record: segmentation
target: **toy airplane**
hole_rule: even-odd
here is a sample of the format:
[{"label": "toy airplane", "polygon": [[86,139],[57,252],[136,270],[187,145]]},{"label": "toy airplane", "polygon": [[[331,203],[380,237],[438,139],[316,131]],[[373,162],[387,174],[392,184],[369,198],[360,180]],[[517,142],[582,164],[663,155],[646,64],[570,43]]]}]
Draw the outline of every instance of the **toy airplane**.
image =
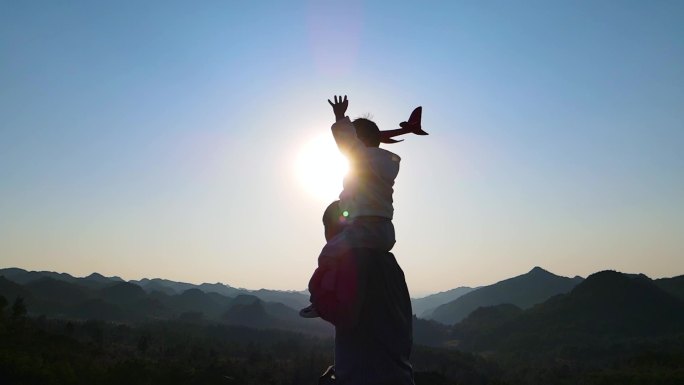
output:
[{"label": "toy airplane", "polygon": [[422,130],[421,124],[422,110],[422,106],[418,106],[420,107],[415,108],[407,121],[402,122],[399,124],[401,128],[392,130],[382,131],[380,133],[380,141],[383,143],[397,143],[403,140],[398,140],[392,139],[393,137],[409,133],[413,133],[417,135],[428,135],[428,133]]}]

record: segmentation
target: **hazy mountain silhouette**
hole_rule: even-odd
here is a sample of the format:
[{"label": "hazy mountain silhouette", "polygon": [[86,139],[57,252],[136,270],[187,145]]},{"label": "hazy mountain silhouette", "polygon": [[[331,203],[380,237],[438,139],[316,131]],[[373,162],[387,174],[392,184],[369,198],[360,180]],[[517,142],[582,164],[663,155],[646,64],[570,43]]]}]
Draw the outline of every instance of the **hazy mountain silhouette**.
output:
[{"label": "hazy mountain silhouette", "polygon": [[[440,373],[470,369],[459,374],[458,381],[431,375],[415,376],[428,384],[469,383],[477,384],[494,383],[528,384],[551,383],[681,383],[681,361],[684,356],[684,300],[680,299],[682,276],[653,281],[644,275],[603,271],[590,276],[567,293],[555,295],[543,302],[524,309],[508,303],[478,307],[460,322],[452,326],[414,317],[413,324],[415,367],[441,368]],[[279,302],[264,301],[252,293],[227,296],[214,292],[205,292],[195,285],[179,293],[146,290],[137,284],[109,279],[90,285],[84,283],[85,278],[73,278],[73,283],[58,279],[58,274],[28,274],[14,271],[21,277],[32,277],[24,285],[0,276],[0,293],[10,305],[17,296],[24,297],[30,317],[24,320],[30,327],[4,330],[3,343],[22,329],[24,334],[14,342],[28,353],[41,343],[46,352],[34,355],[35,371],[44,370],[45,357],[65,357],[66,362],[85,362],[83,358],[97,356],[108,362],[128,361],[131,357],[139,357],[151,371],[156,371],[159,363],[178,362],[180,372],[187,369],[188,358],[174,360],[169,352],[185,352],[198,362],[206,362],[208,351],[202,353],[208,342],[220,334],[219,330],[228,330],[241,342],[255,336],[261,341],[281,335],[277,349],[267,353],[285,357],[282,367],[291,365],[289,353],[297,351],[303,355],[302,365],[310,365],[313,350],[302,349],[300,342],[313,337],[286,333],[294,332],[331,337],[332,327],[321,320],[306,320],[299,317],[296,309]],[[507,287],[512,293],[526,286],[515,280],[555,283],[559,277],[538,268],[529,273],[488,287],[511,281],[516,284]],[[236,349],[240,363],[250,362],[262,366],[270,355],[258,356],[261,346],[257,343],[251,348],[245,343],[241,345],[217,345]],[[84,350],[78,361],[54,347],[64,342],[63,347],[74,347],[74,338],[82,338]],[[195,350],[183,348],[189,336],[200,330],[206,330],[196,345],[203,348]],[[152,347],[145,353],[140,344],[141,336],[151,334]],[[123,366],[127,375],[140,375],[133,366]],[[26,361],[22,358],[13,361],[16,368],[24,368]],[[480,368],[491,376],[483,377],[471,368]],[[159,361],[148,363],[151,354],[159,354]],[[33,318],[42,314],[63,320]],[[264,368],[272,374],[273,367],[270,361]],[[12,358],[12,350],[4,350],[4,356]],[[107,349],[105,353],[92,354],[95,349]],[[226,373],[219,363],[219,378]],[[455,300],[477,293],[478,289]],[[6,317],[3,327],[12,324]],[[114,322],[92,322],[84,320],[101,320]],[[61,366],[54,366],[56,372],[61,373]],[[55,334],[47,340],[45,332]]]},{"label": "hazy mountain silhouette", "polygon": [[452,301],[476,289],[477,288],[465,287],[459,287],[450,290],[426,296],[426,297],[411,299],[412,309],[413,313],[419,317],[424,318],[431,318],[431,315],[435,308]]},{"label": "hazy mountain silhouette", "polygon": [[259,328],[267,328],[274,327],[278,321],[266,312],[263,302],[256,297],[250,297],[250,301],[244,301],[244,298],[232,305],[229,310],[222,315],[221,319],[228,324],[248,326]]},{"label": "hazy mountain silhouette", "polygon": [[[437,346],[456,346],[476,350],[506,350],[534,344],[541,337],[561,343],[572,343],[572,338],[607,338],[648,337],[683,331],[684,320],[681,296],[683,276],[652,281],[644,275],[628,275],[609,271],[597,273],[578,285],[581,279],[560,277],[536,267],[529,273],[471,291],[436,309],[442,311],[453,309],[461,314],[461,322],[452,327],[416,318],[414,322],[415,343]],[[321,321],[302,320],[296,311],[307,296],[301,292],[284,292],[268,290],[247,291],[220,284],[195,285],[159,279],[141,280],[148,290],[155,287],[164,289],[148,291],[138,284],[96,274],[83,278],[50,272],[30,272],[20,269],[4,269],[0,271],[27,283],[20,284],[0,275],[0,293],[11,302],[15,297],[23,297],[31,314],[59,317],[127,322],[172,319],[221,322],[260,328],[275,328],[312,333],[330,333],[330,326]],[[446,295],[457,295],[460,288],[424,298],[424,303],[442,298]],[[208,290],[223,290],[236,296],[226,296],[215,291],[206,292],[199,287]],[[564,295],[555,295],[573,288],[572,292]],[[276,299],[267,302],[258,296]],[[172,294],[185,286],[190,289]],[[281,301],[286,301],[295,306],[288,306]],[[544,302],[531,308],[533,303]]]},{"label": "hazy mountain silhouette", "polygon": [[156,280],[143,279],[139,281],[131,281],[131,283],[137,284],[143,288],[146,292],[151,293],[156,292],[163,293],[169,295],[178,294],[177,290],[170,286],[164,284]]},{"label": "hazy mountain silhouette", "polygon": [[59,273],[48,271],[28,271],[18,268],[6,268],[4,269],[0,269],[0,275],[4,276],[8,279],[16,283],[23,284],[38,280],[45,277],[54,278],[52,279],[68,282],[76,282],[78,279],[66,273]]},{"label": "hazy mountain silhouette", "polygon": [[9,280],[3,276],[0,276],[0,295],[4,296],[11,303],[17,298],[22,297],[26,306],[40,313],[65,315],[65,306],[61,301],[57,303],[37,298],[29,288]]},{"label": "hazy mountain silhouette", "polygon": [[21,285],[10,280],[9,280],[4,276],[0,276],[0,295],[3,295],[8,301],[12,301],[18,297],[24,298],[25,301],[29,301],[33,300],[31,292]]},{"label": "hazy mountain silhouette", "polygon": [[78,303],[84,301],[89,297],[88,288],[75,283],[71,283],[59,280],[47,276],[28,283],[23,286],[31,293],[34,298],[63,305],[69,305]]},{"label": "hazy mountain silhouette", "polygon": [[438,307],[432,312],[430,318],[446,324],[453,324],[459,322],[479,307],[497,305],[507,303],[513,304],[524,309],[542,302],[555,295],[568,292],[580,282],[582,281],[582,277],[568,278],[555,275],[539,267],[535,267],[528,273],[479,288],[461,296],[455,300]]},{"label": "hazy mountain silhouette", "polygon": [[[654,282],[644,275],[632,276],[613,271],[603,271],[590,276],[567,294],[556,296],[543,303],[516,315],[514,310],[502,318],[502,322],[496,321],[497,315],[483,317],[477,313],[486,309],[480,309],[454,328],[455,334],[464,342],[461,346],[467,349],[482,351],[490,350],[524,352],[528,355],[539,355],[562,346],[604,346],[622,341],[674,335],[684,332],[684,302],[659,288]],[[496,323],[491,327],[492,320]]]},{"label": "hazy mountain silhouette", "polygon": [[[253,295],[240,295],[232,299],[226,311],[221,317],[223,321],[231,324],[262,328],[276,328],[318,334],[328,334],[332,332],[331,326],[320,319],[314,320],[309,320],[301,318],[296,310],[278,302],[266,302]],[[255,318],[248,318],[250,314]]]},{"label": "hazy mountain silhouette", "polygon": [[190,283],[171,281],[171,280],[156,278],[150,279],[144,278],[138,281],[132,280],[129,282],[137,284],[148,292],[155,290],[167,292],[169,294],[179,294],[187,290],[198,287],[195,285]]},{"label": "hazy mountain silhouette", "polygon": [[518,316],[523,313],[523,309],[511,304],[499,304],[499,305],[480,307],[475,310],[459,323],[456,326],[460,332],[467,333],[480,333],[484,331],[489,331],[501,326],[514,319]]},{"label": "hazy mountain silhouette", "polygon": [[253,295],[266,302],[273,301],[283,303],[292,308],[301,308],[309,305],[308,294],[304,292],[267,290],[268,289],[250,290],[237,288],[221,283],[203,283],[198,285],[182,282],[178,282],[159,278],[149,279],[146,278],[138,281],[129,281],[140,285],[146,292],[159,291],[168,294],[179,294],[189,289],[196,288],[206,293],[214,292],[229,297],[233,297],[244,294]]},{"label": "hazy mountain silhouette", "polygon": [[229,299],[224,297],[224,303],[222,303],[215,298],[196,288],[192,288],[185,291],[179,295],[171,296],[168,303],[169,307],[178,312],[197,312],[202,313],[209,318],[216,318],[221,314],[222,310],[228,307]]},{"label": "hazy mountain silhouette", "polygon": [[[308,302],[308,296],[301,292],[263,290],[251,291],[236,289],[220,284],[195,285],[159,279],[126,282],[116,277],[108,278],[96,273],[84,278],[77,278],[49,272],[30,272],[20,269],[2,269],[7,273],[27,283],[19,284],[0,275],[0,294],[10,301],[22,296],[31,315],[46,315],[51,317],[86,320],[90,319],[120,322],[141,322],[157,320],[179,320],[185,322],[219,322],[256,328],[270,328],[330,336],[333,328],[322,320],[307,320],[298,316],[298,309]],[[135,282],[141,282],[149,288],[160,288],[165,291],[154,290],[149,292]],[[259,296],[283,301],[296,307],[292,307],[280,302],[263,300]],[[236,294],[230,297],[215,291]],[[189,288],[179,293],[172,294],[183,288]]]},{"label": "hazy mountain silhouette", "polygon": [[452,334],[451,327],[435,321],[419,318],[414,315],[412,327],[413,329],[413,337],[414,343],[427,346],[440,347],[448,344]]},{"label": "hazy mountain silhouette", "polygon": [[663,278],[654,280],[654,282],[658,287],[684,301],[684,275],[679,276],[670,278]]},{"label": "hazy mountain silhouette", "polygon": [[225,284],[219,283],[209,284],[211,283],[202,283],[202,284],[195,286],[199,289],[207,293],[214,292],[225,296],[232,297],[239,295],[242,291]]},{"label": "hazy mountain silhouette", "polygon": [[98,296],[104,300],[116,304],[128,304],[144,298],[146,295],[145,291],[138,285],[126,282],[117,282],[119,283],[110,284],[98,291]]},{"label": "hazy mountain silhouette", "polygon": [[50,278],[60,282],[76,283],[85,287],[97,287],[107,285],[113,282],[120,282],[124,280],[119,277],[106,277],[98,273],[93,273],[86,277],[73,277],[72,275],[65,273],[60,273],[49,271],[29,271],[18,268],[5,268],[0,270],[0,275],[3,276],[12,281],[21,284],[27,284],[45,278]]},{"label": "hazy mountain silhouette", "polygon": [[280,291],[264,289],[253,291],[249,291],[249,293],[256,296],[266,302],[280,302],[294,309],[299,309],[310,305],[309,296],[308,292],[302,291]]},{"label": "hazy mountain silhouette", "polygon": [[633,277],[614,271],[603,271],[592,275],[584,282],[576,287],[569,295],[558,297],[530,313],[531,321],[536,320],[539,325],[554,318],[561,324],[574,325],[578,328],[604,334],[616,334],[628,336],[652,336],[674,332],[684,331],[684,302],[659,288],[651,279],[644,275]]},{"label": "hazy mountain silhouette", "polygon": [[117,276],[110,277],[106,277],[101,274],[95,272],[81,279],[77,278],[76,279],[82,282],[78,283],[84,283],[88,284],[89,283],[95,286],[100,285],[108,285],[114,282],[124,282],[124,280]]},{"label": "hazy mountain silhouette", "polygon": [[[198,285],[158,278],[144,278],[140,280],[131,280],[127,283],[138,285],[147,293],[158,292],[170,295],[181,294],[187,290],[195,288],[207,293],[217,293],[229,297],[233,297],[243,294],[254,295],[266,302],[280,302],[296,310],[309,305],[309,294],[304,291],[282,291],[262,289],[252,290],[236,288],[220,283],[203,283]],[[96,288],[104,288],[116,283],[127,282],[118,276],[107,277],[97,273],[93,273],[86,277],[74,277],[66,273],[59,273],[47,271],[29,271],[18,268],[5,268],[0,270],[0,276],[4,276],[12,282],[24,284],[39,280],[46,277],[59,281],[78,284],[83,287]]]}]

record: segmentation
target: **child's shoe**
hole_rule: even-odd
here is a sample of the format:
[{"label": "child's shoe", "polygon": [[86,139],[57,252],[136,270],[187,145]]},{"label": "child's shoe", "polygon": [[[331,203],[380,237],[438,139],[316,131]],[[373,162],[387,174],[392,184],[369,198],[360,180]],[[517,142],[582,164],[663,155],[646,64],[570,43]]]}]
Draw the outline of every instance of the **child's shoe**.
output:
[{"label": "child's shoe", "polygon": [[321,316],[319,314],[312,304],[309,306],[300,310],[299,315],[304,318],[317,318]]}]

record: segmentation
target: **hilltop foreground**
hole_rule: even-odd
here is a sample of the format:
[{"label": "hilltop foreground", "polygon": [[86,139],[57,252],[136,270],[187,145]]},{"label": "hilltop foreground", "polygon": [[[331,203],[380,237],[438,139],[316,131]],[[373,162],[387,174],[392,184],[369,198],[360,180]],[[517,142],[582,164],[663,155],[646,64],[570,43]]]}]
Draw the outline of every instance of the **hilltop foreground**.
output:
[{"label": "hilltop foreground", "polygon": [[[118,384],[122,383],[209,384],[258,384],[311,384],[333,359],[329,325],[297,319],[294,309],[281,302],[269,301],[240,289],[222,294],[209,290],[231,290],[214,285],[181,286],[165,280],[145,281],[155,289],[119,279],[93,275],[78,279],[64,274],[1,269],[0,286],[0,384]],[[538,267],[525,274],[489,286],[441,295],[447,305],[467,296],[489,303],[478,306],[457,323],[449,324],[414,317],[414,351],[412,357],[418,385],[464,384],[684,384],[684,319],[683,276],[654,280],[644,276],[603,270],[584,279],[558,277]],[[273,298],[296,298],[303,293],[264,291]],[[557,290],[563,291],[541,300],[539,282],[550,282],[545,295]],[[537,304],[519,305],[509,299],[533,299]],[[556,284],[572,281],[571,289]]]}]

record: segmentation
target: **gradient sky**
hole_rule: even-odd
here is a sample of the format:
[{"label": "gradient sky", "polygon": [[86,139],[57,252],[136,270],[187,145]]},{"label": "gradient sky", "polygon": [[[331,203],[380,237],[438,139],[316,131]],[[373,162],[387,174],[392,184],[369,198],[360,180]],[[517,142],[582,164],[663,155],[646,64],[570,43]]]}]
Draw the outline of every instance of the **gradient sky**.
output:
[{"label": "gradient sky", "polygon": [[386,147],[403,158],[395,189],[395,223],[398,241],[394,250],[414,297],[463,285],[482,285],[520,274],[538,265],[563,276],[585,275],[604,269],[644,273],[654,278],[684,274],[684,2],[674,1],[461,1],[426,2],[294,1],[110,2],[0,1],[0,265],[87,275],[93,271],[125,278],[160,277],[191,282],[220,282],[244,288],[304,289],[324,241],[320,217],[329,200],[310,195],[298,180],[295,163],[307,141],[328,131],[334,117],[326,100],[334,94],[349,94],[351,117],[370,114],[382,129],[394,128],[418,105],[424,106],[423,126],[431,134]]}]

